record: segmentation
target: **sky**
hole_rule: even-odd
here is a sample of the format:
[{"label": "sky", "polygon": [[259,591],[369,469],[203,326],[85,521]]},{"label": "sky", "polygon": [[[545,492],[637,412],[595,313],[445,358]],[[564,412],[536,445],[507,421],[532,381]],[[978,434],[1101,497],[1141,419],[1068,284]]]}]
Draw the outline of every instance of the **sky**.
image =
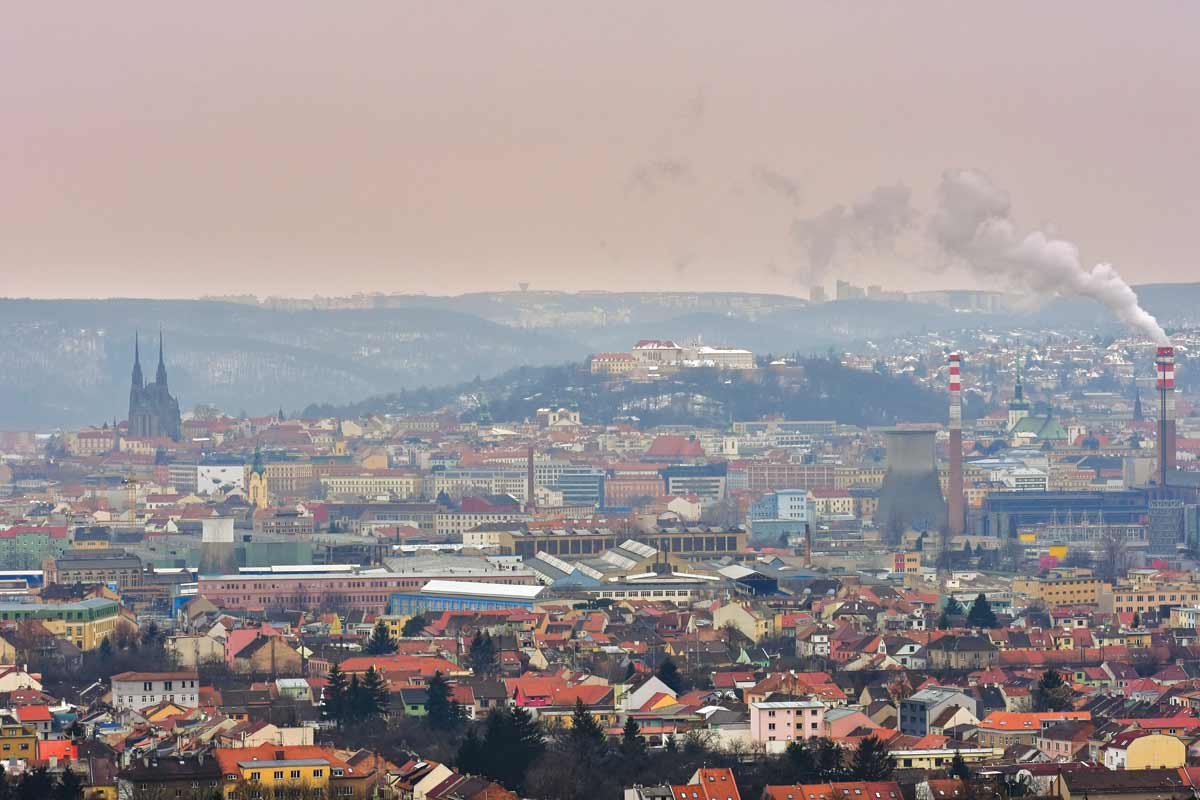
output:
[{"label": "sky", "polygon": [[[756,291],[806,295],[810,282],[841,279],[905,289],[983,286],[987,278],[944,260],[922,234],[944,170],[979,169],[1008,194],[1016,221],[1078,242],[1085,262],[1111,261],[1129,282],[1200,280],[1195,247],[1200,130],[1200,4],[1179,0],[1140,4],[1113,2],[662,2],[279,2],[182,4],[132,0],[114,3],[26,3],[10,8],[0,32],[0,295],[45,297],[351,294],[357,292],[456,293],[514,288]],[[915,213],[895,242],[842,242],[816,271],[807,231],[837,204],[848,208],[880,186],[908,188]]]}]

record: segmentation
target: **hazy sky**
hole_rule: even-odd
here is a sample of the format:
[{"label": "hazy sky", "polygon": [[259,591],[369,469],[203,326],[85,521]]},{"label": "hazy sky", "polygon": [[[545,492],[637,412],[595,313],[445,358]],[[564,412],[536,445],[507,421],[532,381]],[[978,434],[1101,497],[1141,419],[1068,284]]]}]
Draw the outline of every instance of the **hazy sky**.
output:
[{"label": "hazy sky", "polygon": [[[381,291],[456,292],[513,288],[706,289],[806,293],[807,257],[793,234],[794,224],[887,184],[908,184],[917,207],[927,209],[943,169],[977,167],[1008,191],[1021,224],[1046,225],[1079,243],[1087,260],[1112,260],[1130,281],[1200,280],[1194,237],[1200,181],[1200,4],[1192,2],[827,3],[631,2],[278,2],[183,4],[152,2],[16,4],[0,28],[0,294],[11,296],[180,296],[240,292],[299,295]],[[972,283],[965,272],[934,273],[935,255],[913,241],[893,252],[838,251],[828,275],[901,287]]]}]

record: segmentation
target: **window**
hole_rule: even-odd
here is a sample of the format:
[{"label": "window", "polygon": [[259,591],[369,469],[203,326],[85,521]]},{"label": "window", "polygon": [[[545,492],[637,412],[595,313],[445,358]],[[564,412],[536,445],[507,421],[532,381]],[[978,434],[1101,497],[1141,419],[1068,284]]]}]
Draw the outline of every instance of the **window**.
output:
[{"label": "window", "polygon": [[274,772],[274,780],[282,780],[284,776],[284,772],[282,770],[278,770]]},{"label": "window", "polygon": [[259,781],[261,778],[261,773],[257,771],[250,772],[249,781]]},{"label": "window", "polygon": [[313,778],[320,778],[324,776],[324,770],[319,768],[313,770]]},{"label": "window", "polygon": [[290,778],[293,780],[298,780],[301,776],[300,770],[294,770],[296,769],[290,771]]}]

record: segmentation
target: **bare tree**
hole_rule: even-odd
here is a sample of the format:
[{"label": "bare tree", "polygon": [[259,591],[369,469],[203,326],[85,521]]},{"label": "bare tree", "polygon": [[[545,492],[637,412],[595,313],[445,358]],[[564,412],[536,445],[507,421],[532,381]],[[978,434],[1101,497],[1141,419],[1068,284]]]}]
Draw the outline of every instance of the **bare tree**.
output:
[{"label": "bare tree", "polygon": [[1124,534],[1118,526],[1108,525],[1104,530],[1101,541],[1102,551],[1102,562],[1099,568],[1102,576],[1111,580],[1115,580],[1125,577],[1128,567],[1128,547]]}]

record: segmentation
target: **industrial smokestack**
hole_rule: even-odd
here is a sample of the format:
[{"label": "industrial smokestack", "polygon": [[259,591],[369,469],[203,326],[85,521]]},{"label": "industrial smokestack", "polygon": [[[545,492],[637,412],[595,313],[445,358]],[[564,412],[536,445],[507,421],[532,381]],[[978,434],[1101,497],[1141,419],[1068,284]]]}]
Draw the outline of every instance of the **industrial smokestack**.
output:
[{"label": "industrial smokestack", "polygon": [[527,455],[527,496],[526,509],[528,513],[533,513],[536,508],[535,485],[535,454],[534,445],[529,445]]},{"label": "industrial smokestack", "polygon": [[961,357],[959,353],[952,353],[948,356],[949,368],[949,455],[948,496],[948,529],[951,536],[963,534],[965,521],[964,504],[962,454]]},{"label": "industrial smokestack", "polygon": [[1170,346],[1159,346],[1156,352],[1157,387],[1159,395],[1157,451],[1157,475],[1159,486],[1167,485],[1169,472],[1176,467],[1176,430],[1174,396],[1174,349]]}]

